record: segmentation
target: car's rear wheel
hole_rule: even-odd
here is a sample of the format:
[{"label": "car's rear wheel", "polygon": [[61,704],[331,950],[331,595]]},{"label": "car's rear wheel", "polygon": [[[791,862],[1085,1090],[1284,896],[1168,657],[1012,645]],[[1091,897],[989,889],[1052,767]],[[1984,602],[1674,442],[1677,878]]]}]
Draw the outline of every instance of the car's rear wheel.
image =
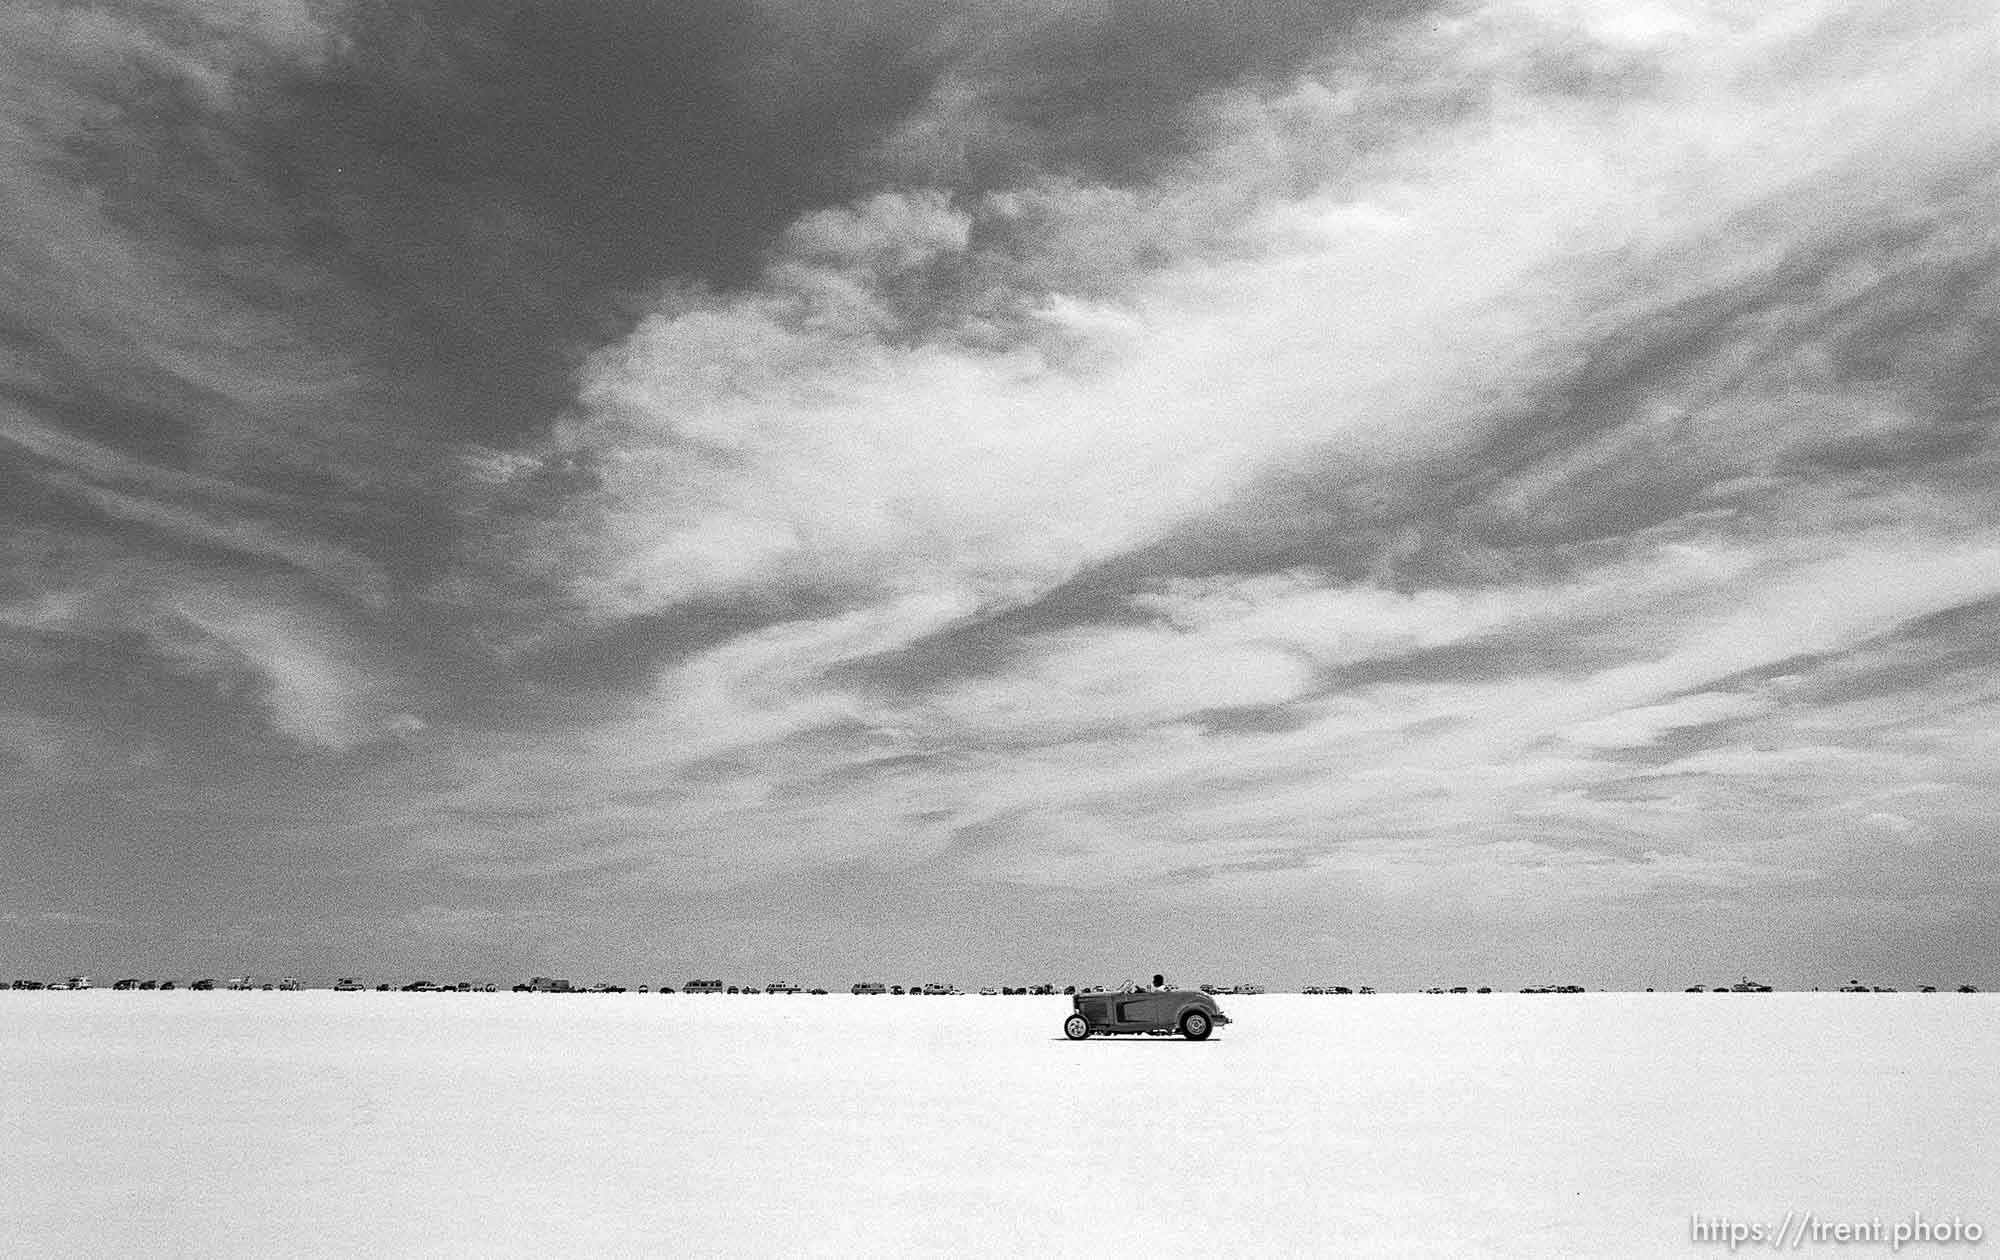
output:
[{"label": "car's rear wheel", "polygon": [[1086,1019],[1080,1014],[1073,1014],[1065,1020],[1064,1027],[1065,1036],[1072,1040],[1081,1040],[1087,1038],[1090,1033],[1090,1028]]},{"label": "car's rear wheel", "polygon": [[1182,1035],[1188,1039],[1197,1041],[1206,1039],[1212,1030],[1212,1025],[1208,1016],[1202,1011],[1190,1011],[1183,1018],[1181,1024]]}]

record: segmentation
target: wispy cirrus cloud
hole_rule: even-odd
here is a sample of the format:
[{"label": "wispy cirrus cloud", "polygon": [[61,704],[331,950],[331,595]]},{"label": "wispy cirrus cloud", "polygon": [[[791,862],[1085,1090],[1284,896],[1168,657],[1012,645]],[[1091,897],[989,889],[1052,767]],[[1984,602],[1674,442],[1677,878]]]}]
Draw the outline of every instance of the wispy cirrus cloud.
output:
[{"label": "wispy cirrus cloud", "polygon": [[[1993,466],[1999,124],[1988,109],[1996,34],[1983,14],[1810,2],[1771,7],[1493,2],[1273,9],[1252,20],[1031,4],[839,21],[781,4],[675,19],[637,8],[216,10],[208,26],[94,15],[23,28],[10,144],[37,174],[15,190],[38,246],[12,310],[50,318],[12,383],[2,467],[61,563],[16,558],[0,602],[19,660],[76,662],[87,645],[228,698],[319,770],[295,842],[468,889],[561,886],[565,904],[720,906],[758,923],[807,888],[829,922],[878,912],[853,875],[945,899],[984,889],[1016,928],[1082,891],[1159,927],[1197,903],[1225,908],[1242,940],[1316,917],[1342,949],[1373,923],[1393,957],[1401,921],[1532,943],[1602,930],[1637,960],[1674,926],[1772,934],[1866,910],[1870,865],[1905,856],[1897,894],[1949,923],[1992,862],[1968,837],[1994,809],[1984,631],[2000,586]],[[115,69],[134,70],[188,122],[128,196],[102,172],[146,173]],[[1731,897],[1755,887],[1783,912],[1747,927]]]}]

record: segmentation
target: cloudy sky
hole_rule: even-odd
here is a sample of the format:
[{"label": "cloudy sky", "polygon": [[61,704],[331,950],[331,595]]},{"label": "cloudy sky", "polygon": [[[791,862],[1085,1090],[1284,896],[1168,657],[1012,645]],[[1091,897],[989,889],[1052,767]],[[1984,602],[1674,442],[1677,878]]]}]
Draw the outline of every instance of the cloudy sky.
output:
[{"label": "cloudy sky", "polygon": [[1462,3],[681,5],[549,0],[25,0],[0,9],[0,971],[469,978],[1020,981],[1167,972],[1185,981],[1669,984],[2000,981],[2000,18],[1984,5],[1468,0]]}]

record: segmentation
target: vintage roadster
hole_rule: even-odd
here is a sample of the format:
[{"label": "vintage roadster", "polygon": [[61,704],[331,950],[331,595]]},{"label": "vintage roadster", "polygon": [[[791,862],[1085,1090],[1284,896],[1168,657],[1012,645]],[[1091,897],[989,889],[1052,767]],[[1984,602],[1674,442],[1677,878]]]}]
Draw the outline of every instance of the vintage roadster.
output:
[{"label": "vintage roadster", "polygon": [[1195,990],[1150,989],[1134,988],[1119,992],[1078,993],[1073,999],[1073,1010],[1062,1026],[1068,1039],[1081,1040],[1095,1034],[1179,1034],[1190,1040],[1205,1040],[1216,1026],[1230,1023],[1211,995]]}]

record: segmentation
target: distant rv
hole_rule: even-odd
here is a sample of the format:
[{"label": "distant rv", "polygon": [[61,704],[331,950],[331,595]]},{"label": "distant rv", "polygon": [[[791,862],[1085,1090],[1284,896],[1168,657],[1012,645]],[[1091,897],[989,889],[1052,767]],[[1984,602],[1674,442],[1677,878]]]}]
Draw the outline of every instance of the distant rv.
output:
[{"label": "distant rv", "polygon": [[690,980],[683,987],[683,993],[711,993],[720,994],[724,992],[724,983],[720,980]]},{"label": "distant rv", "polygon": [[855,995],[885,995],[887,991],[885,984],[874,982],[858,982],[851,987],[851,993]]},{"label": "distant rv", "polygon": [[788,981],[781,980],[770,983],[764,991],[768,994],[798,994],[804,991],[799,986]]},{"label": "distant rv", "polygon": [[571,982],[566,979],[536,976],[531,978],[528,987],[531,992],[556,992],[560,993],[573,991]]}]

